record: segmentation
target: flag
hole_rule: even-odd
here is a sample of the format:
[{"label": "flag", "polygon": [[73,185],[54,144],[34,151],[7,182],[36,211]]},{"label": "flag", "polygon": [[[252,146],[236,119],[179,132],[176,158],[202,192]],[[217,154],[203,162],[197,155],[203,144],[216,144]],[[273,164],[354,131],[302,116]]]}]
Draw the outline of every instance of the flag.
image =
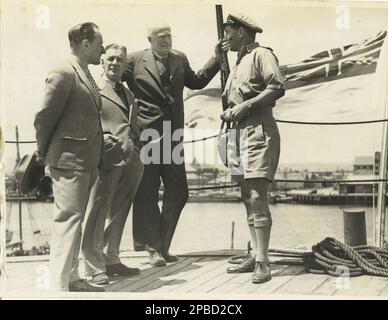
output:
[{"label": "flag", "polygon": [[372,38],[364,40],[360,43],[327,50],[314,55],[298,63],[280,67],[286,84],[286,94],[284,98],[279,100],[275,109],[275,117],[287,120],[293,120],[327,122],[356,121],[371,120],[382,115],[378,106],[371,105],[371,96],[373,88],[372,82],[387,31],[382,31]]},{"label": "flag", "polygon": [[[274,112],[274,118],[284,120],[323,122],[336,122],[361,121],[379,119],[384,118],[384,108],[379,104],[373,102],[379,78],[376,71],[383,57],[382,50],[388,32],[382,31],[375,36],[355,44],[346,44],[341,47],[327,49],[299,62],[280,66],[281,71],[285,81],[286,92],[284,97],[278,100]],[[380,142],[379,129],[378,125],[367,126],[343,126],[333,127],[301,126],[285,124],[279,124],[282,142],[281,162],[298,162],[302,154],[305,161],[312,162],[322,161],[351,163],[355,155],[373,155]],[[220,127],[219,116],[222,110],[221,101],[221,90],[216,88],[202,90],[188,93],[185,100],[186,128],[211,128],[215,130]]]}]

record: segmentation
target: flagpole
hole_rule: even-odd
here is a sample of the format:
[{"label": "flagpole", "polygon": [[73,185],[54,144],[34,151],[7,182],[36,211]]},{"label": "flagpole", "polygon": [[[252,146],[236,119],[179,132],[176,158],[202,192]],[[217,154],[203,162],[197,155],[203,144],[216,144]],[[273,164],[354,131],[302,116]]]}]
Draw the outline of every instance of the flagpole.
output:
[{"label": "flagpole", "polygon": [[[378,183],[378,195],[377,212],[375,222],[375,245],[379,247],[384,247],[385,231],[386,203],[387,185],[386,180]],[[383,73],[381,85],[380,89],[384,96],[382,98],[382,104],[384,108],[385,118],[387,118],[388,114],[388,94],[387,90],[388,86],[388,73],[386,69],[388,62],[388,58],[387,39],[383,42],[385,42],[381,51],[379,59],[382,63],[378,66]],[[384,122],[383,127],[382,143],[381,152],[379,178],[384,180],[388,178],[388,172],[387,168],[388,160],[388,143],[387,145],[388,137],[388,127],[387,122]]]}]

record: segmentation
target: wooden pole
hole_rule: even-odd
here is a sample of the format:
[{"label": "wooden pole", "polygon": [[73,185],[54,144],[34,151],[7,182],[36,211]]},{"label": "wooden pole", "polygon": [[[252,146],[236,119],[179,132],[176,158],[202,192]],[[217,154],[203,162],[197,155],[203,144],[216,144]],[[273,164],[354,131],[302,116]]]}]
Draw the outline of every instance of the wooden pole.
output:
[{"label": "wooden pole", "polygon": [[231,250],[235,249],[234,248],[234,235],[235,223],[236,222],[232,221],[232,225],[231,236]]},{"label": "wooden pole", "polygon": [[[22,222],[22,202],[20,188],[19,182],[17,185],[18,196],[19,214],[19,232],[20,246],[19,244],[20,251],[23,251],[23,241]],[[19,163],[20,159],[20,154],[19,135],[18,126],[15,127],[16,135],[16,163]]]},{"label": "wooden pole", "polygon": [[[226,82],[230,73],[230,71],[227,53],[220,49],[220,66],[221,84],[221,88],[222,92],[223,92],[225,88]],[[217,30],[218,36],[218,40],[220,41],[224,38],[223,23],[223,18],[222,5],[217,5],[215,6],[216,10]],[[223,111],[224,111],[229,108],[227,101],[225,101],[226,100],[222,98],[222,103]],[[221,126],[220,133],[224,127],[225,123],[224,119],[221,124]],[[226,122],[226,128],[230,130],[230,122]]]}]

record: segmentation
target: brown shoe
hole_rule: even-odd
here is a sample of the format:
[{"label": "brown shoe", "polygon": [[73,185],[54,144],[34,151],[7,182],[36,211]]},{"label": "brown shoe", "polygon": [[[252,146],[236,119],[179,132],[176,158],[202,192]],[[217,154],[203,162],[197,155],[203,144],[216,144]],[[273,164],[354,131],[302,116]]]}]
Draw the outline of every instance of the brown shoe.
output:
[{"label": "brown shoe", "polygon": [[106,290],[102,287],[100,287],[94,286],[86,282],[85,280],[81,279],[70,283],[69,284],[69,291],[74,292],[103,292]]},{"label": "brown shoe", "polygon": [[242,273],[253,272],[255,269],[255,258],[251,256],[249,256],[240,264],[238,266],[230,267],[227,268],[227,273]]},{"label": "brown shoe", "polygon": [[252,279],[252,283],[257,284],[266,282],[271,280],[271,276],[270,263],[265,261],[260,261],[255,263],[255,270]]},{"label": "brown shoe", "polygon": [[155,267],[159,267],[166,266],[166,262],[165,260],[158,251],[152,250],[150,250],[149,253],[149,257],[151,266]]},{"label": "brown shoe", "polygon": [[173,255],[168,252],[164,252],[161,254],[164,259],[167,263],[177,262],[179,260],[177,256]]},{"label": "brown shoe", "polygon": [[131,268],[121,263],[117,263],[117,264],[110,265],[106,265],[106,270],[108,275],[111,276],[126,276],[137,275],[140,273],[140,269],[136,268]]}]

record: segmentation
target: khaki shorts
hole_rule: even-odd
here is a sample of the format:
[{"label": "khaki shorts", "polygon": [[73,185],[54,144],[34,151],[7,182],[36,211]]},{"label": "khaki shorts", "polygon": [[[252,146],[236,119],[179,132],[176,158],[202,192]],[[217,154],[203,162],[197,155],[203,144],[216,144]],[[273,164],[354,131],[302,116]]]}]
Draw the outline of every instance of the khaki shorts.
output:
[{"label": "khaki shorts", "polygon": [[245,179],[258,178],[265,178],[273,182],[279,161],[280,151],[280,137],[278,128],[275,120],[271,114],[260,114],[253,117],[247,117],[234,126],[235,128],[229,132],[228,147],[228,160],[233,180],[240,182]]}]

